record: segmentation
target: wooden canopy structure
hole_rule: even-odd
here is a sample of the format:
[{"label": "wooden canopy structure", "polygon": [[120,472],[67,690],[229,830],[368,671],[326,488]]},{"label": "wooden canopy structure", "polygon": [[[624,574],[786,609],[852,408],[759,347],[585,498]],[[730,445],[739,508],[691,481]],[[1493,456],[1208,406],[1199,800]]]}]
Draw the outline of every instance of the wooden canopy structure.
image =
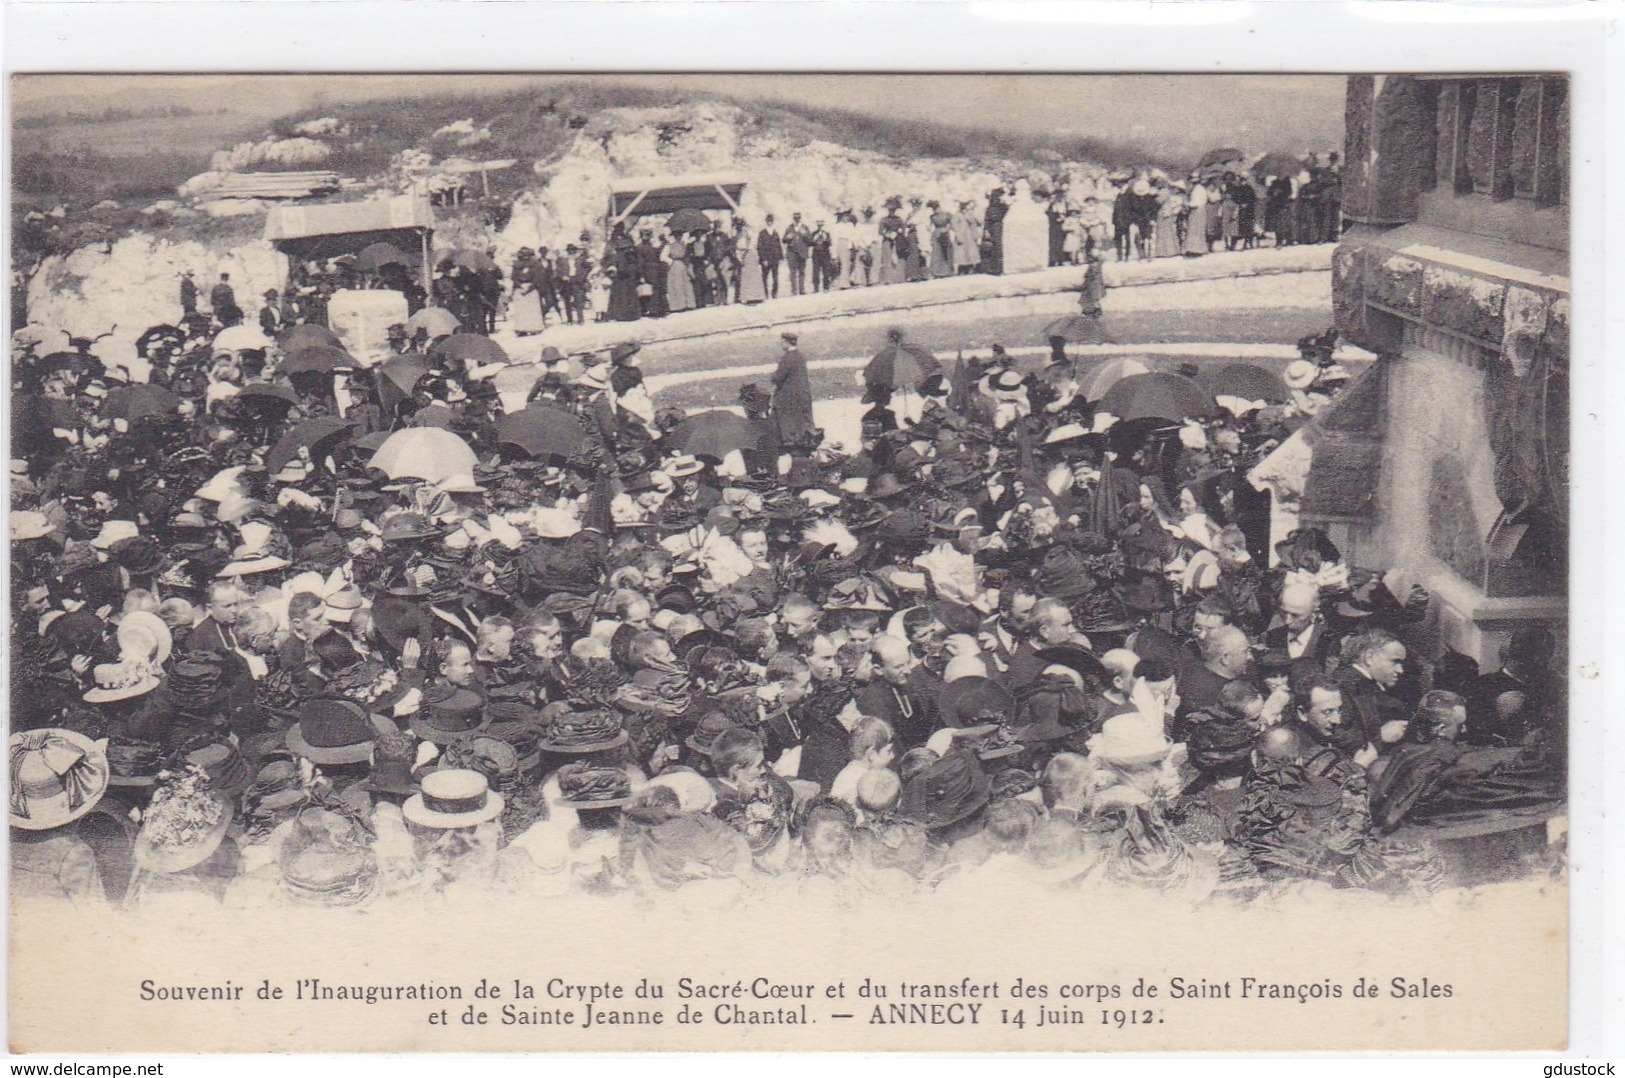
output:
[{"label": "wooden canopy structure", "polygon": [[373,243],[389,243],[403,251],[419,253],[424,288],[430,287],[432,270],[430,259],[435,219],[427,198],[420,196],[403,196],[355,203],[272,207],[267,216],[265,236],[277,249],[302,262],[356,254]]},{"label": "wooden canopy structure", "polygon": [[610,229],[630,218],[665,215],[684,208],[725,211],[738,215],[745,180],[734,174],[698,174],[698,175],[626,178],[612,183],[608,218]]}]

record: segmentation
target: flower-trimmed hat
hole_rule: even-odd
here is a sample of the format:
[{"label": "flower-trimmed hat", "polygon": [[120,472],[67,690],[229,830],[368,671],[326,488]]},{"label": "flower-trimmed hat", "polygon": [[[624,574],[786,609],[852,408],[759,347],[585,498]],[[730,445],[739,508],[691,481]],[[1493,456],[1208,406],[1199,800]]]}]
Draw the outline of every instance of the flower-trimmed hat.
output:
[{"label": "flower-trimmed hat", "polygon": [[192,764],[182,771],[162,773],[142,820],[142,825],[134,845],[134,860],[137,867],[152,872],[167,874],[183,872],[204,862],[218,849],[232,821],[233,811],[231,803],[212,787],[203,769]]}]

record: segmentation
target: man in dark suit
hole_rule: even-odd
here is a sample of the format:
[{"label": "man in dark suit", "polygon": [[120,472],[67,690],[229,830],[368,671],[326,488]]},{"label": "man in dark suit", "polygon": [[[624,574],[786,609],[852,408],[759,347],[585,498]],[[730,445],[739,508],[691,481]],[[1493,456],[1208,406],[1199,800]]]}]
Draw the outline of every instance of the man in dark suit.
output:
[{"label": "man in dark suit", "polygon": [[[1395,691],[1403,674],[1407,653],[1405,645],[1385,630],[1369,629],[1359,634],[1348,643],[1346,653],[1351,656],[1350,665],[1338,671],[1337,676],[1343,692],[1345,710],[1364,741],[1382,753],[1390,751],[1405,738],[1414,702],[1403,700]],[[1352,744],[1353,731],[1346,739]]]},{"label": "man in dark suit", "polygon": [[228,309],[236,307],[234,291],[230,283],[229,273],[221,272],[218,283],[211,289],[210,297],[212,311],[218,321]]},{"label": "man in dark suit", "polygon": [[757,237],[757,251],[763,277],[766,294],[770,298],[777,298],[779,291],[779,267],[784,257],[784,249],[780,238],[774,227],[774,217],[770,214],[765,217],[765,225]]},{"label": "man in dark suit", "polygon": [[1283,587],[1278,604],[1278,611],[1263,635],[1261,642],[1265,650],[1287,656],[1296,676],[1324,669],[1329,638],[1326,623],[1319,610],[1318,591],[1313,584],[1293,583]]},{"label": "man in dark suit", "polygon": [[794,213],[791,224],[784,230],[783,245],[792,296],[804,294],[806,287],[806,269],[811,249],[810,232],[802,222],[800,213]]},{"label": "man in dark suit", "polygon": [[906,641],[890,636],[876,637],[872,647],[876,678],[856,694],[857,707],[864,715],[882,719],[890,724],[895,734],[895,745],[899,753],[921,746],[939,726],[937,697],[942,683],[917,663]]}]

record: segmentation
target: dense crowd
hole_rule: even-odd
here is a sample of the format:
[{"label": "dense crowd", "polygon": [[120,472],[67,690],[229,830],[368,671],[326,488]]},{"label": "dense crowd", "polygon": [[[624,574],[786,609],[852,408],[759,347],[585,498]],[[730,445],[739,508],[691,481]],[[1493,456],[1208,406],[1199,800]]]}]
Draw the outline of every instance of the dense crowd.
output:
[{"label": "dense crowd", "polygon": [[348,905],[470,887],[530,895],[788,887],[894,895],[951,887],[1137,888],[1242,901],[1305,882],[1415,894],[1453,880],[1430,829],[1487,820],[1540,820],[1562,796],[1565,712],[1550,632],[1520,629],[1496,671],[1427,647],[1427,593],[1402,573],[1354,565],[1316,528],[1271,543],[1269,502],[1244,479],[1249,467],[1342,391],[1334,334],[1305,338],[1277,393],[1207,393],[1198,371],[1129,374],[1104,390],[1060,350],[1040,371],[1019,370],[999,347],[947,369],[895,330],[868,369],[860,443],[835,446],[814,423],[807,362],[790,333],[770,382],[741,389],[744,415],[659,410],[645,388],[636,344],[573,362],[550,351],[523,409],[506,415],[475,333],[439,331],[378,366],[335,373],[309,356],[338,342],[311,324],[289,328],[269,351],[236,349],[197,311],[141,339],[152,381],[121,385],[85,340],[55,350],[40,332],[18,338],[13,358],[11,875],[18,892],[146,909],[189,903]]}]

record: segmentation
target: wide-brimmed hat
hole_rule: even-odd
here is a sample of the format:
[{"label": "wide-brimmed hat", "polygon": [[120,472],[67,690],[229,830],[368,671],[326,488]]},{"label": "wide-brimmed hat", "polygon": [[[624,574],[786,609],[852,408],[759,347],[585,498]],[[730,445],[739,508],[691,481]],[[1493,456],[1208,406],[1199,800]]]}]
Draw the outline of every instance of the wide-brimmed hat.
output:
[{"label": "wide-brimmed hat", "polygon": [[365,831],[357,821],[340,812],[312,805],[301,811],[295,818],[291,832],[283,843],[277,859],[281,873],[280,892],[297,904],[336,907],[355,905],[371,895],[376,879],[377,861]]},{"label": "wide-brimmed hat", "polygon": [[250,522],[242,525],[240,529],[244,540],[233,551],[232,560],[215,575],[222,577],[228,577],[249,575],[286,568],[291,564],[287,559],[271,552],[270,547],[273,531],[270,526],[261,522]]},{"label": "wide-brimmed hat", "polygon": [[705,464],[692,454],[679,454],[667,458],[659,467],[659,471],[672,478],[681,478],[699,473],[704,470]]},{"label": "wide-brimmed hat", "polygon": [[914,489],[916,484],[899,480],[897,476],[891,473],[884,473],[877,477],[869,486],[865,493],[869,499],[877,501],[907,493]]},{"label": "wide-brimmed hat", "polygon": [[89,813],[105,794],[110,780],[110,766],[103,742],[99,743],[75,731],[55,727],[17,732],[9,738],[10,780],[10,825],[15,828],[38,831],[64,826]]},{"label": "wide-brimmed hat", "polygon": [[487,777],[478,770],[458,768],[431,772],[423,777],[420,791],[408,798],[402,807],[402,814],[409,823],[431,829],[451,829],[477,826],[500,816],[505,806],[502,795],[491,790]]},{"label": "wide-brimmed hat", "polygon": [[153,664],[160,666],[167,662],[171,654],[173,643],[172,633],[169,627],[157,614],[147,611],[133,611],[122,616],[117,629],[117,636],[121,655],[132,657],[148,657]]},{"label": "wide-brimmed hat", "polygon": [[564,711],[552,717],[537,744],[540,749],[560,754],[585,754],[611,750],[626,743],[627,737],[620,715],[611,708],[575,711]]},{"label": "wide-brimmed hat", "polygon": [[927,767],[911,779],[905,787],[898,805],[898,814],[929,829],[941,829],[962,821],[987,805],[992,786],[978,759],[970,751],[958,750],[950,753]]},{"label": "wide-brimmed hat", "polygon": [[1107,763],[1122,766],[1146,766],[1160,762],[1174,749],[1174,745],[1167,737],[1151,727],[1141,715],[1125,714],[1106,720],[1100,733],[1088,739],[1087,748],[1090,756]]},{"label": "wide-brimmed hat", "polygon": [[989,678],[972,676],[956,679],[943,686],[939,696],[939,711],[942,719],[948,726],[961,729],[997,721],[1013,713],[1015,704],[1013,695]]},{"label": "wide-brimmed hat", "polygon": [[112,663],[96,664],[92,671],[96,685],[83,694],[83,699],[89,703],[109,703],[145,695],[158,687],[161,681],[151,662],[144,658],[131,658]]},{"label": "wide-brimmed hat", "polygon": [[340,765],[366,762],[371,755],[375,741],[380,734],[397,731],[395,725],[384,716],[370,713],[355,701],[322,696],[307,705],[299,721],[286,732],[286,745],[289,750],[319,765]]},{"label": "wide-brimmed hat", "polygon": [[425,690],[421,708],[411,718],[411,729],[419,736],[439,744],[448,744],[460,737],[487,729],[491,720],[484,712],[483,701],[479,694],[469,689],[447,685]]},{"label": "wide-brimmed hat", "polygon": [[232,822],[233,808],[229,800],[210,785],[207,775],[201,768],[189,766],[183,771],[161,776],[146,810],[134,845],[134,860],[137,867],[146,871],[167,874],[183,872],[204,862],[218,849]]},{"label": "wide-brimmed hat", "polygon": [[624,768],[613,766],[603,766],[585,762],[575,762],[560,768],[556,775],[559,787],[561,805],[581,811],[615,808],[627,804],[631,798],[631,779]]}]

